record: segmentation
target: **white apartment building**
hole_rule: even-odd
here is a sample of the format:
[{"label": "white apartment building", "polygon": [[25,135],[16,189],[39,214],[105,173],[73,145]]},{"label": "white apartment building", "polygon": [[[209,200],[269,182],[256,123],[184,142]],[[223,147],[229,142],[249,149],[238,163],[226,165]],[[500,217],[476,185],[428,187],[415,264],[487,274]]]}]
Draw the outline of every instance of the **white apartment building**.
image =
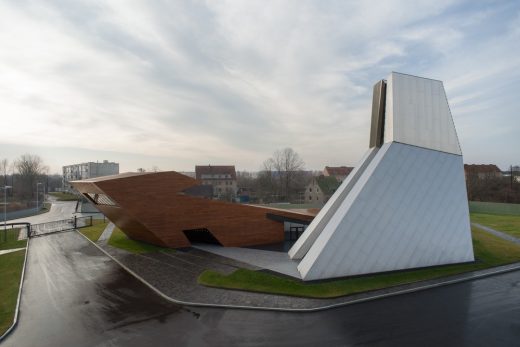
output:
[{"label": "white apartment building", "polygon": [[119,163],[111,162],[105,160],[102,162],[90,162],[63,166],[63,189],[69,191],[73,189],[69,182],[76,180],[80,180],[110,175],[119,174]]}]

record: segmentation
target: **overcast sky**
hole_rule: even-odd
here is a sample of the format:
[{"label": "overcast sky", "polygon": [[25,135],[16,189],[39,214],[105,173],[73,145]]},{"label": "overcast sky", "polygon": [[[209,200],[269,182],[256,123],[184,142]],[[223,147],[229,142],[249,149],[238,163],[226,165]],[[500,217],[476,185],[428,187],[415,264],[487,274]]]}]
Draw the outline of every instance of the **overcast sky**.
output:
[{"label": "overcast sky", "polygon": [[277,149],[291,147],[300,154],[309,169],[321,169],[326,165],[355,165],[368,146],[372,85],[394,71],[438,79],[444,82],[466,163],[497,163],[503,170],[510,164],[520,164],[520,1],[379,1],[228,1],[36,1],[0,1],[0,158],[14,159],[25,152],[39,154],[54,172],[60,172],[63,165],[86,161],[108,160],[120,162],[122,172],[157,166],[163,170],[193,171],[195,164],[235,164],[238,169],[256,170]]}]

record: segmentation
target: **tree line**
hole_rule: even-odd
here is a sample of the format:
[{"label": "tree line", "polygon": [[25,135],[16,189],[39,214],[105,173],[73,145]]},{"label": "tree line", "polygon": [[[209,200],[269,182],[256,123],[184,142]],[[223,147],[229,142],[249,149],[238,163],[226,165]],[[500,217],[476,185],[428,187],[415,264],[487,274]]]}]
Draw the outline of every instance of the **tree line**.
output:
[{"label": "tree line", "polygon": [[489,175],[482,177],[478,177],[478,175],[471,173],[467,175],[466,180],[468,200],[473,201],[498,202],[503,203],[520,203],[520,184],[517,180],[514,172],[512,171],[510,176],[499,176]]},{"label": "tree line", "polygon": [[251,202],[271,203],[276,202],[285,202],[298,203],[303,201],[303,191],[312,178],[312,173],[305,171],[305,163],[298,153],[291,148],[285,148],[274,152],[273,156],[264,161],[261,169],[256,175],[252,173],[243,171],[237,173],[237,184],[239,188],[245,188],[250,192]]},{"label": "tree line", "polygon": [[37,190],[40,198],[44,192],[52,191],[62,186],[62,175],[48,175],[49,170],[39,155],[25,154],[11,162],[7,159],[0,160],[0,174],[2,178],[1,187],[9,186],[10,188],[6,189],[6,193],[10,200],[17,202],[19,208],[27,207],[31,207],[35,204]]}]

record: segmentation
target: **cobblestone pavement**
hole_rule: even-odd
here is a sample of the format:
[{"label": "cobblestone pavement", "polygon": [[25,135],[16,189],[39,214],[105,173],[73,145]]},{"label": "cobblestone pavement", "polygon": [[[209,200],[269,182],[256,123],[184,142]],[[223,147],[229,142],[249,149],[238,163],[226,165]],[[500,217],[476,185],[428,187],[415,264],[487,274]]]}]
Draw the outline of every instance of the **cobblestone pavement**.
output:
[{"label": "cobblestone pavement", "polygon": [[331,299],[322,299],[302,298],[286,296],[207,287],[197,283],[198,276],[206,269],[210,269],[225,273],[229,273],[239,268],[258,270],[262,269],[248,264],[197,249],[192,248],[181,251],[166,252],[143,254],[134,254],[106,245],[98,245],[108,253],[167,296],[173,299],[186,302],[206,304],[244,306],[279,309],[316,309],[370,299],[376,297],[403,291],[412,291],[424,286],[439,285],[443,282],[451,282],[474,279],[486,274],[490,274],[499,270],[520,269],[520,262],[496,268],[478,271],[432,280],[425,281]]}]

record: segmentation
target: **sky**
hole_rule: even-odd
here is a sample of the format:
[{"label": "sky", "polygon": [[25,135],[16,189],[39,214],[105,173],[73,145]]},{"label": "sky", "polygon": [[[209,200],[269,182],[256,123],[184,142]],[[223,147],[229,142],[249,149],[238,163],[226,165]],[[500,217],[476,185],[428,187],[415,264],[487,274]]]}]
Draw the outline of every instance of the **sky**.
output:
[{"label": "sky", "polygon": [[4,1],[0,1],[0,157],[13,161],[23,153],[39,154],[52,172],[61,173],[61,166],[80,162],[109,160],[119,162],[121,172],[156,167],[162,170],[193,171],[196,164],[234,164],[238,170],[258,171],[275,150],[291,146],[303,159],[307,169],[319,170],[326,166],[355,165],[368,147],[372,85],[393,71],[443,80],[466,163],[495,163],[502,169],[520,162],[520,2],[516,1],[354,1],[92,1]]}]

